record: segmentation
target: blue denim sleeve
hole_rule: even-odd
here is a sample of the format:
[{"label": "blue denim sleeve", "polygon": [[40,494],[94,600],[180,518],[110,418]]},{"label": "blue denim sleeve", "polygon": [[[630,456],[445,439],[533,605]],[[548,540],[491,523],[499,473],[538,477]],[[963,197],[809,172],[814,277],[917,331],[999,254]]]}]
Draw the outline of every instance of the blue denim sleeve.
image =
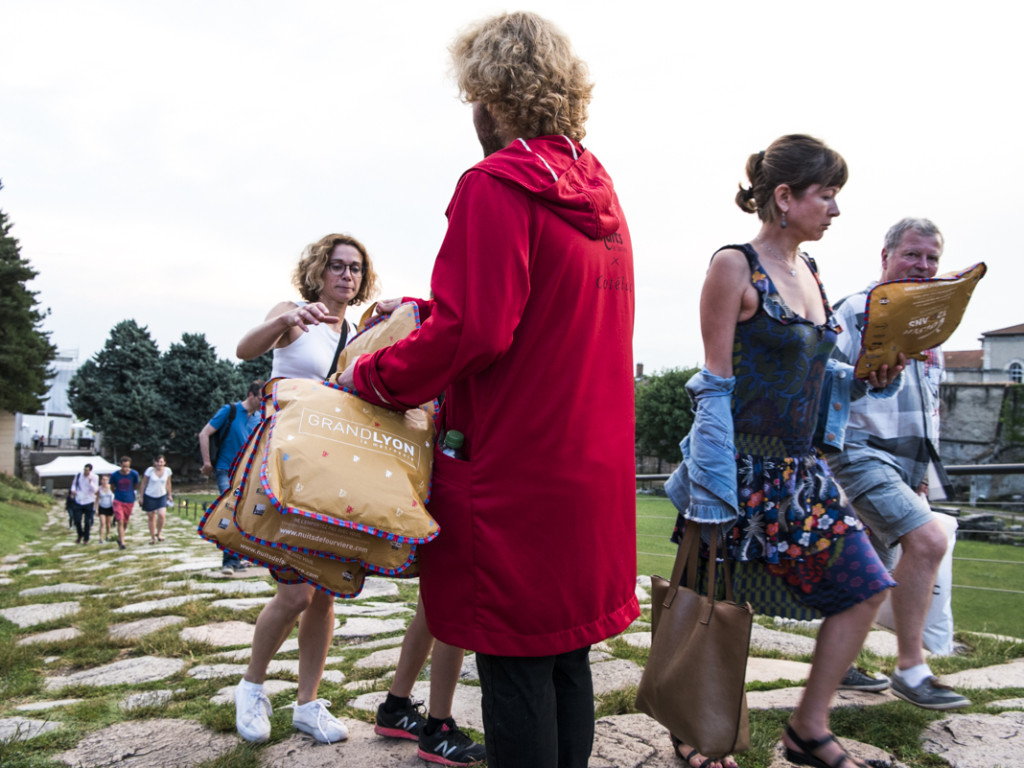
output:
[{"label": "blue denim sleeve", "polygon": [[731,407],[731,401],[736,379],[718,377],[703,369],[687,383],[687,389],[696,407],[694,422],[689,433],[680,445],[683,461],[665,485],[666,492],[677,508],[686,518],[705,523],[727,524],[735,521],[738,516],[736,477],[736,464]]}]

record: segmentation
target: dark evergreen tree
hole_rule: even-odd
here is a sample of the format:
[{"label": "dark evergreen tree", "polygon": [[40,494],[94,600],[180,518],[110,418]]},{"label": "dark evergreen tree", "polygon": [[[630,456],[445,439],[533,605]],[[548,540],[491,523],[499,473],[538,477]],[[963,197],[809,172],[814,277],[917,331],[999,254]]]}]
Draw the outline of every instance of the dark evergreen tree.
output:
[{"label": "dark evergreen tree", "polygon": [[638,383],[636,391],[636,439],[638,454],[648,456],[655,456],[664,461],[679,462],[681,458],[678,446],[689,430],[693,420],[692,407],[685,385],[689,378],[697,372],[697,368],[683,369],[669,369],[649,377]]},{"label": "dark evergreen tree", "polygon": [[50,343],[49,334],[39,329],[49,310],[38,309],[37,292],[27,289],[26,284],[38,274],[20,254],[19,242],[10,233],[11,225],[6,214],[0,209],[0,410],[34,413],[41,408],[49,387],[47,381],[54,373],[48,368],[56,354],[56,348]]},{"label": "dark evergreen tree", "polygon": [[259,379],[266,381],[270,379],[273,359],[273,352],[272,350],[259,357],[252,360],[240,362],[237,367],[242,383],[242,393],[244,393],[251,381]]},{"label": "dark evergreen tree", "polygon": [[162,404],[163,434],[167,435],[166,447],[168,451],[191,457],[197,444],[197,434],[222,404],[238,400],[245,389],[240,386],[240,375],[231,363],[217,359],[215,350],[207,341],[204,335],[184,333],[180,343],[173,344],[161,359],[160,393]]},{"label": "dark evergreen tree", "polygon": [[160,353],[147,328],[139,325],[133,320],[124,320],[113,328],[104,348],[78,370],[69,385],[69,402],[76,415],[89,419],[94,429],[103,433],[105,444],[113,450],[115,456],[130,452],[136,446],[145,453],[155,454],[166,450],[169,437],[163,413],[167,406],[162,395]]}]

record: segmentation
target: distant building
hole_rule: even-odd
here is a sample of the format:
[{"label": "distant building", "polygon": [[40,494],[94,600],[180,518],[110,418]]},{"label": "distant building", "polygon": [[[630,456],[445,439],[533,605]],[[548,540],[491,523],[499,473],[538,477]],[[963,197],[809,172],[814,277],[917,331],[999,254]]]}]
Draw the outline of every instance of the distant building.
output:
[{"label": "distant building", "polygon": [[983,333],[981,338],[982,350],[945,351],[946,369],[946,383],[1024,383],[1024,323]]},{"label": "distant building", "polygon": [[49,381],[49,388],[41,410],[31,414],[19,413],[15,415],[15,442],[23,446],[31,445],[33,435],[40,434],[48,444],[58,445],[58,441],[82,437],[93,437],[92,430],[79,423],[71,410],[68,400],[68,388],[71,379],[80,366],[78,349],[60,349],[51,366],[55,374]]}]

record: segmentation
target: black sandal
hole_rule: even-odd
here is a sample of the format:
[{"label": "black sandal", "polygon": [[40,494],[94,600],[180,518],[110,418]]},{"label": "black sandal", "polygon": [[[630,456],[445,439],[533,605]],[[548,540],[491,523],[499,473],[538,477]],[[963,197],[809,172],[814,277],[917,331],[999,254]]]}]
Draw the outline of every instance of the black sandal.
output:
[{"label": "black sandal", "polygon": [[[685,745],[682,741],[670,733],[670,737],[672,744],[675,756],[684,762],[689,768],[693,768],[691,761],[693,757],[701,754],[698,749],[694,748],[684,757],[679,750],[679,747]],[[697,768],[707,768],[711,764],[718,761],[723,761],[727,758],[705,758]]]},{"label": "black sandal", "polygon": [[[858,768],[869,768],[865,764],[851,756],[841,745],[835,735],[830,733],[825,737],[815,740],[805,740],[797,734],[791,725],[787,725],[786,734],[797,746],[802,751],[798,752],[790,747],[785,746],[786,759],[793,764],[809,766],[813,768],[838,768],[848,761]],[[836,742],[842,752],[834,763],[829,764],[812,753],[818,749],[828,744],[830,742]]]}]

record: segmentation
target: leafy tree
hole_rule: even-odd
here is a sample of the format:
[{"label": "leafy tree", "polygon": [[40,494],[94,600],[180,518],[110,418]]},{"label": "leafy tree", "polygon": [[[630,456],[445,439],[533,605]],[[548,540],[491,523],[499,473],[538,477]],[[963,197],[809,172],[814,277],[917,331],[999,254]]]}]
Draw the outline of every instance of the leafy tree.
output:
[{"label": "leafy tree", "polygon": [[649,377],[638,383],[636,393],[636,440],[638,453],[642,455],[655,456],[664,461],[680,462],[679,444],[689,430],[693,420],[691,401],[685,387],[686,382],[697,372],[698,368],[669,369]]},{"label": "leafy tree", "polygon": [[49,342],[49,333],[40,330],[40,325],[48,313],[37,308],[37,292],[28,290],[25,284],[39,273],[21,258],[18,240],[9,234],[11,227],[6,214],[0,209],[0,409],[30,413],[39,411],[49,388],[47,381],[54,374],[48,367],[56,355],[56,348]]},{"label": "leafy tree", "polygon": [[222,404],[238,400],[242,391],[238,385],[239,373],[231,363],[217,359],[215,350],[207,341],[204,335],[184,333],[180,343],[172,344],[169,350],[160,358],[161,434],[166,436],[165,447],[167,451],[191,456],[197,442],[196,435]]},{"label": "leafy tree", "polygon": [[273,352],[270,351],[257,358],[239,363],[237,368],[241,381],[241,388],[239,394],[244,393],[250,383],[255,379],[269,380],[272,368],[273,356]]},{"label": "leafy tree", "polygon": [[103,432],[106,443],[113,449],[115,455],[128,452],[137,444],[142,451],[157,453],[165,450],[168,437],[163,414],[167,407],[160,392],[160,353],[147,328],[139,325],[133,320],[124,320],[114,327],[103,349],[79,368],[69,384],[69,402],[76,415],[89,419],[94,429]]}]

